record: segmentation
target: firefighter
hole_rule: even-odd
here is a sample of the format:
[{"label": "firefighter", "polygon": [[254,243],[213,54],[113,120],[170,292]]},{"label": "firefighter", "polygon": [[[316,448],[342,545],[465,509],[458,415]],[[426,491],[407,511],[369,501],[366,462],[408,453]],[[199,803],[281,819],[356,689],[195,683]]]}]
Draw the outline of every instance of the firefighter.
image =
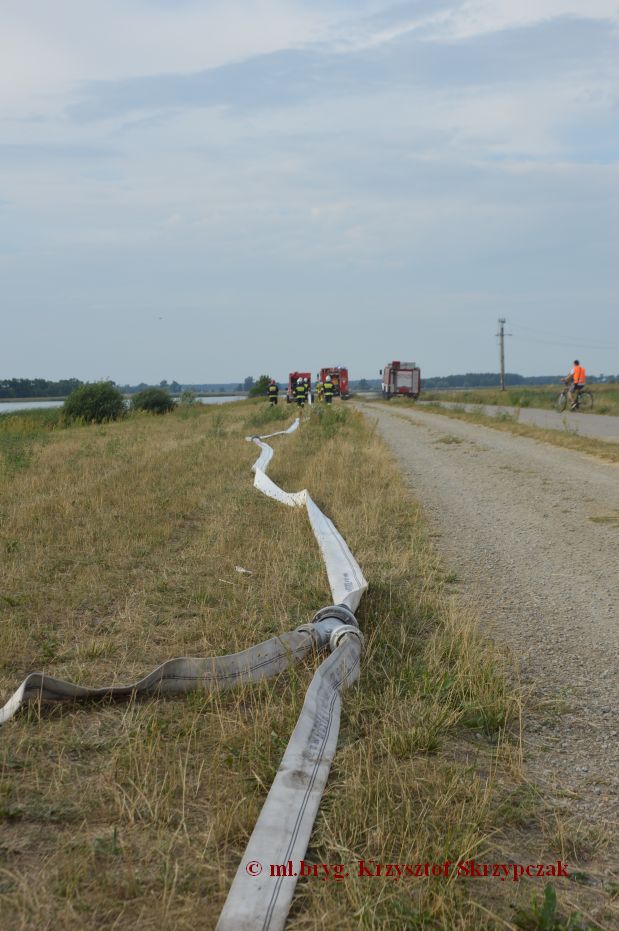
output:
[{"label": "firefighter", "polygon": [[295,399],[298,406],[302,408],[305,403],[305,388],[302,377],[298,377],[295,389]]},{"label": "firefighter", "polygon": [[324,394],[324,399],[327,404],[331,404],[332,403],[334,387],[330,375],[327,375],[325,381],[323,390]]},{"label": "firefighter", "polygon": [[279,390],[276,382],[273,378],[268,385],[268,396],[272,407],[278,404],[278,396]]},{"label": "firefighter", "polygon": [[323,399],[324,387],[323,381],[319,379],[316,383],[316,394],[318,401],[322,402]]},{"label": "firefighter", "polygon": [[307,402],[311,401],[310,394],[310,390],[309,381],[307,377],[306,376],[303,380],[303,384],[305,393],[305,401]]}]

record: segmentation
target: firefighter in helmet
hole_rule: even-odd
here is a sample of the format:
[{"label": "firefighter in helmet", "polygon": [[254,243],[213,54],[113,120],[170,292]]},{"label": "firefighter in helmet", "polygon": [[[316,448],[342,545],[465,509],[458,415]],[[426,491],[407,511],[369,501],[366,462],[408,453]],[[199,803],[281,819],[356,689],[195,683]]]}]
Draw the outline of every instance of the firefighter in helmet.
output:
[{"label": "firefighter in helmet", "polygon": [[327,375],[325,381],[323,389],[324,395],[324,399],[327,404],[331,404],[333,399],[334,387],[330,375]]},{"label": "firefighter in helmet", "polygon": [[303,383],[305,394],[305,401],[307,402],[311,400],[310,397],[310,389],[309,380],[306,376],[305,378],[304,376]]},{"label": "firefighter in helmet", "polygon": [[322,402],[323,398],[324,388],[324,384],[319,376],[316,385],[316,394],[318,401]]},{"label": "firefighter in helmet", "polygon": [[278,397],[279,389],[277,384],[275,380],[271,378],[267,391],[271,406],[274,406],[278,404]]},{"label": "firefighter in helmet", "polygon": [[306,394],[305,393],[305,388],[302,377],[298,377],[295,388],[295,399],[298,406],[302,408],[304,406]]}]

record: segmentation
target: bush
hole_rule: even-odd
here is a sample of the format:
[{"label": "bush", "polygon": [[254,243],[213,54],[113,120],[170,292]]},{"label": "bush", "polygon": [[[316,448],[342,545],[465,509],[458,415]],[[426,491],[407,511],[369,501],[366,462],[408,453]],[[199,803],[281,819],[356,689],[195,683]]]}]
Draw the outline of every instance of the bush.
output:
[{"label": "bush", "polygon": [[165,414],[175,409],[176,405],[170,394],[165,389],[152,387],[141,391],[133,395],[132,404],[132,409],[138,411],[146,411],[158,414]]},{"label": "bush", "polygon": [[86,422],[100,423],[115,420],[123,416],[126,410],[123,396],[118,388],[111,382],[85,383],[73,391],[66,400],[63,410],[64,416],[67,420],[82,420]]},{"label": "bush", "polygon": [[271,376],[263,374],[259,378],[250,388],[248,394],[249,397],[259,397],[267,394],[269,384],[271,380]]},{"label": "bush", "polygon": [[180,404],[184,406],[191,406],[197,403],[197,394],[193,391],[189,389],[182,390],[180,397]]}]

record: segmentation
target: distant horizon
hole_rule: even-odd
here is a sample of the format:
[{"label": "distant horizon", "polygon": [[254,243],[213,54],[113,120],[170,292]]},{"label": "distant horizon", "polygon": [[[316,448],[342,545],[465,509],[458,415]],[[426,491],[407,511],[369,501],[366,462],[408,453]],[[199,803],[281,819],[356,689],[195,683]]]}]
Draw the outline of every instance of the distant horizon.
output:
[{"label": "distant horizon", "polygon": [[[108,378],[80,378],[73,376],[57,379],[49,379],[42,376],[20,376],[0,377],[0,389],[7,383],[13,381],[33,382],[39,380],[55,385],[75,380],[84,383],[94,383],[108,380],[120,388],[135,388],[141,386],[170,388],[175,384],[179,389],[190,388],[223,388],[233,391],[244,391],[249,389],[241,387],[246,378],[251,377],[256,381],[263,375],[274,378],[280,385],[288,382],[288,376],[279,378],[267,372],[262,372],[239,379],[204,381],[180,381],[176,379],[160,379],[153,381],[140,380],[136,381],[120,381]],[[459,372],[437,375],[425,374],[421,369],[422,381],[487,377],[500,378],[500,372],[491,370]],[[558,373],[546,372],[530,375],[509,371],[505,371],[505,379],[561,379],[568,371]],[[349,371],[350,382],[354,383],[364,380],[368,382],[380,382],[380,375],[357,375]],[[619,378],[619,372],[587,372],[588,378]]]}]

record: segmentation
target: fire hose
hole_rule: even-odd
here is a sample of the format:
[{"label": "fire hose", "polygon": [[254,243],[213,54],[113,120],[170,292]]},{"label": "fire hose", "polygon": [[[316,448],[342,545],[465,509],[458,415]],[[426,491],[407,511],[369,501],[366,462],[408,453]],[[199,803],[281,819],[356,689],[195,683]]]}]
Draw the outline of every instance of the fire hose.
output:
[{"label": "fire hose", "polygon": [[331,652],[313,675],[299,718],[236,874],[217,925],[217,931],[277,931],[284,927],[297,880],[295,875],[252,875],[247,864],[298,862],[304,857],[337,745],[341,705],[340,691],[358,678],[363,639],[354,613],[367,586],[361,569],[332,521],[319,509],[306,490],[295,493],[285,492],[265,474],[274,452],[264,439],[294,432],[299,426],[298,418],[287,430],[259,437],[246,437],[261,448],[260,456],[253,466],[255,487],[268,496],[292,507],[304,506],[324,560],[334,604],[318,611],[312,622],[234,654],[211,658],[179,657],[165,662],[133,684],[91,688],[36,672],[29,674],[0,710],[0,725],[8,721],[26,703],[116,699],[153,694],[183,694],[199,689],[210,691],[255,682],[278,674],[300,660],[312,650],[330,646]]},{"label": "fire hose", "polygon": [[[339,731],[342,689],[358,678],[363,640],[354,613],[367,586],[361,570],[344,540],[333,524],[314,503],[307,491],[287,494],[269,478],[264,471],[274,452],[263,440],[269,437],[247,437],[261,448],[261,455],[253,467],[255,475],[254,485],[265,494],[291,506],[305,506],[325,563],[334,604],[319,611],[313,622],[332,621],[333,627],[330,639],[331,654],[318,668],[308,689],[301,713],[243,856],[216,927],[216,931],[279,931],[284,928],[297,880],[296,874],[281,871],[275,878],[262,865],[297,863],[304,857],[335,752]],[[253,872],[256,863],[263,869],[258,876]],[[287,432],[298,428],[298,419]]]}]

